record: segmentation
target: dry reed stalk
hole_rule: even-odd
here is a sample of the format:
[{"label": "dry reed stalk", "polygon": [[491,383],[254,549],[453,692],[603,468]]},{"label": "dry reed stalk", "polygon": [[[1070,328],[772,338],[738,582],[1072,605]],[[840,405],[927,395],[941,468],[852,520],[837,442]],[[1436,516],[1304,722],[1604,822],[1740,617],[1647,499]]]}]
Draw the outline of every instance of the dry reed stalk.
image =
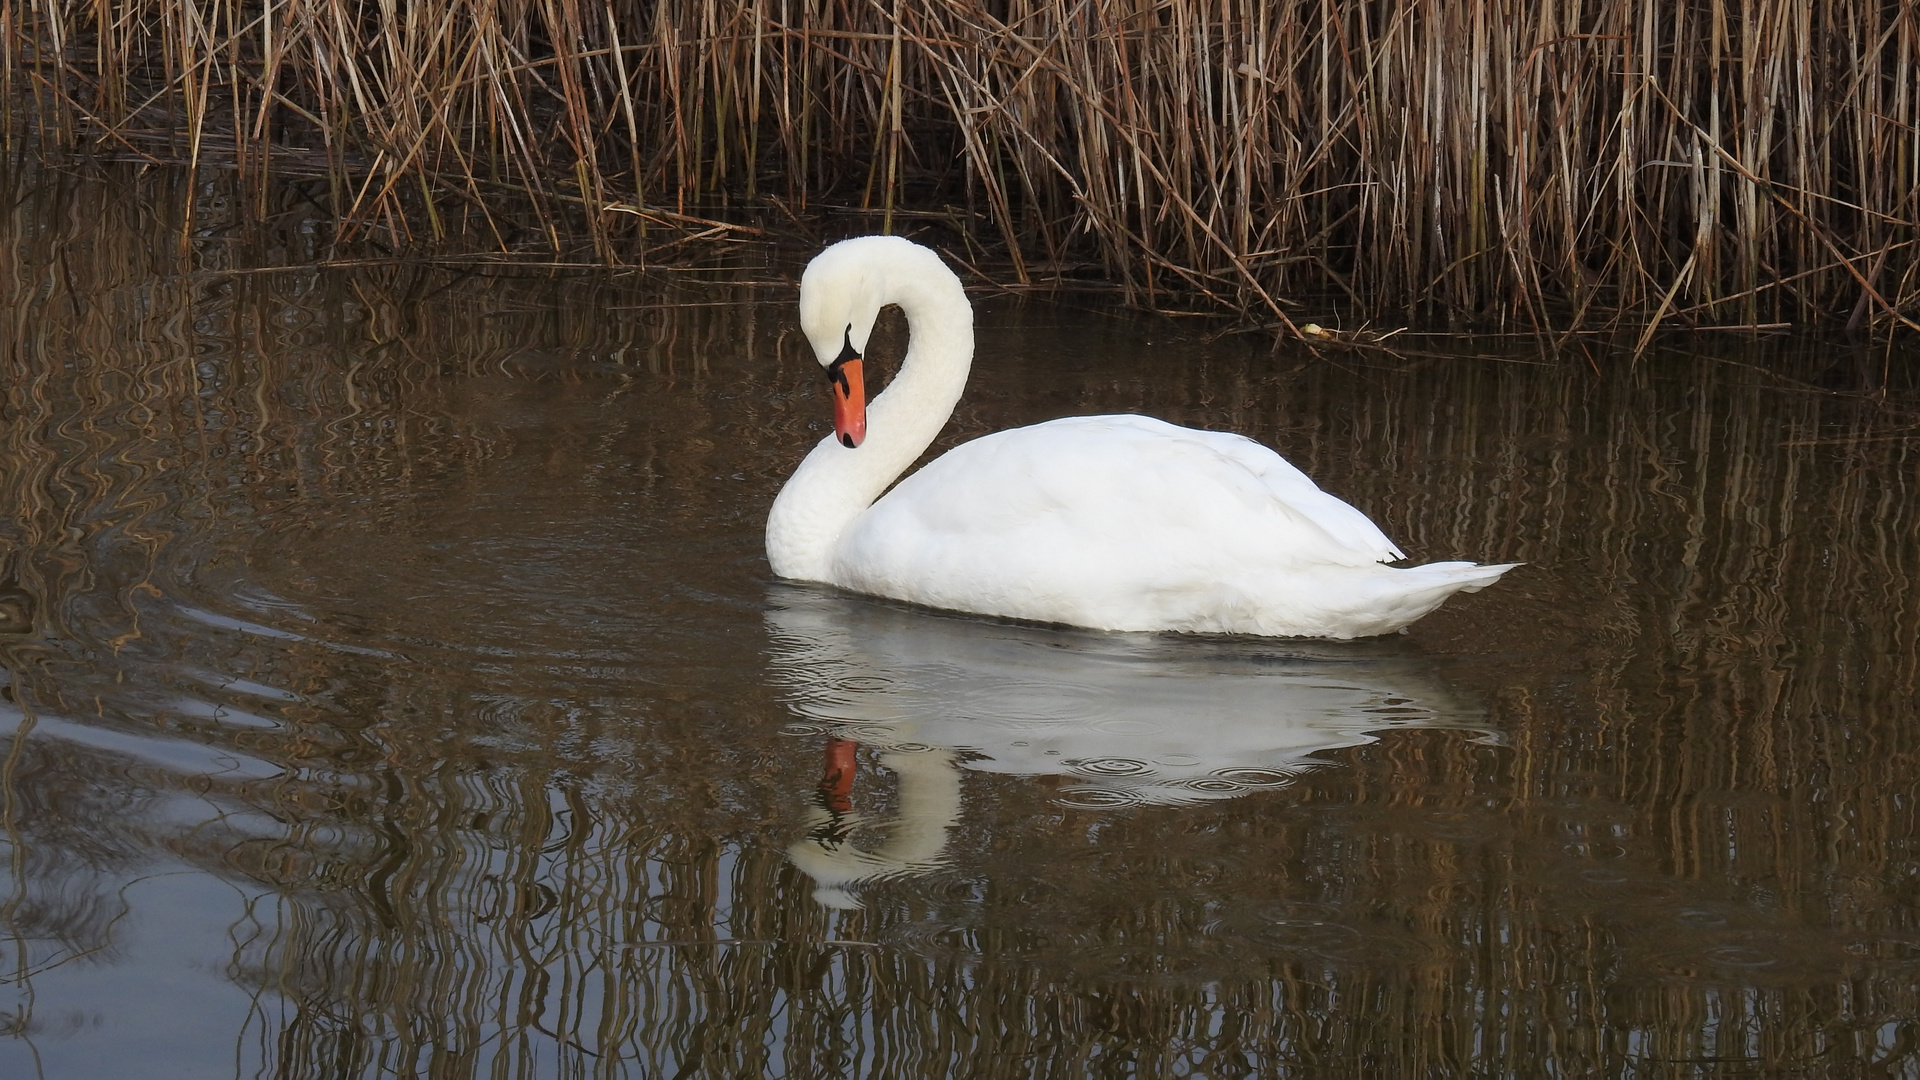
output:
[{"label": "dry reed stalk", "polygon": [[10,106],[48,144],[206,164],[230,159],[252,179],[325,175],[343,239],[376,227],[400,241],[445,233],[450,212],[481,215],[495,244],[588,242],[605,263],[643,259],[659,211],[731,223],[855,203],[891,230],[903,213],[943,222],[968,248],[998,247],[1021,283],[1098,269],[1146,304],[1186,304],[1194,295],[1288,328],[1287,298],[1336,294],[1359,315],[1456,319],[1546,329],[1790,321],[1914,328],[1920,300],[1920,14],[1911,3],[1754,0],[1415,3],[1068,0],[795,3],[791,0],[666,0],[644,9],[609,0],[431,1],[394,8],[236,0],[30,0],[0,12]]}]

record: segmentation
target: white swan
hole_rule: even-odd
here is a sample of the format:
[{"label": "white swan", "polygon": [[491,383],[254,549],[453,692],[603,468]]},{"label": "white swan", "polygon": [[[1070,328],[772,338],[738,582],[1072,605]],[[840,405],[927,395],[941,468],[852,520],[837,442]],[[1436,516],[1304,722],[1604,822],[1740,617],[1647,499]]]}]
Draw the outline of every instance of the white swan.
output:
[{"label": "white swan", "polygon": [[[1483,589],[1515,564],[1434,563],[1405,569],[1382,564],[1405,556],[1364,514],[1325,492],[1274,452],[1242,436],[1189,429],[1137,415],[1072,417],[988,435],[953,449],[879,496],[932,442],[962,394],[973,355],[972,309],[957,278],[933,252],[900,237],[874,236],[837,242],[811,261],[801,281],[801,326],[832,381],[836,430],[809,453],[776,498],[767,520],[767,554],[774,573],[938,608],[1108,630],[1207,632],[1341,638],[1393,633],[1432,610],[1455,592]],[[901,307],[909,324],[909,349],[890,387],[866,406],[860,361],[880,309],[890,303]]]}]

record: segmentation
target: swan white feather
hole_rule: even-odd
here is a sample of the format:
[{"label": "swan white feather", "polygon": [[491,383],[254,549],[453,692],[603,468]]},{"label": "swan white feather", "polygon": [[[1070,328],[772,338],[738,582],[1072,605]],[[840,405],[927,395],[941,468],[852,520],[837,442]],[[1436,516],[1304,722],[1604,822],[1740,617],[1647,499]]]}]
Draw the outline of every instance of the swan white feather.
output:
[{"label": "swan white feather", "polygon": [[1405,569],[1382,565],[1405,556],[1365,514],[1327,493],[1273,451],[1240,435],[1188,429],[1138,415],[1073,417],[996,433],[959,446],[883,492],[932,442],[960,397],[973,354],[972,311],[958,280],[933,252],[898,237],[865,237],[838,243],[817,256],[802,277],[802,327],[824,366],[863,353],[880,308],[897,303],[908,317],[910,347],[891,386],[870,405],[864,442],[845,446],[838,431],[813,449],[778,496],[768,518],[767,553],[774,573],[940,608],[1110,630],[1164,630],[1345,638],[1394,632],[1430,611],[1455,592],[1485,588],[1514,564],[1434,563]]}]

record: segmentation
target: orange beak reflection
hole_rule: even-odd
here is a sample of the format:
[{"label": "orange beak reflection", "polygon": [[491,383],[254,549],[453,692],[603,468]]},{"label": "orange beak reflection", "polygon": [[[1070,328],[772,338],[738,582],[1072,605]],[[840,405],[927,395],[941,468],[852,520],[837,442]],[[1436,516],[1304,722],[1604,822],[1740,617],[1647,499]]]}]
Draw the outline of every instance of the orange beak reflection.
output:
[{"label": "orange beak reflection", "polygon": [[828,370],[834,406],[835,436],[841,444],[849,448],[856,448],[863,442],[866,432],[866,408],[862,360],[856,356],[851,356],[834,363]]}]

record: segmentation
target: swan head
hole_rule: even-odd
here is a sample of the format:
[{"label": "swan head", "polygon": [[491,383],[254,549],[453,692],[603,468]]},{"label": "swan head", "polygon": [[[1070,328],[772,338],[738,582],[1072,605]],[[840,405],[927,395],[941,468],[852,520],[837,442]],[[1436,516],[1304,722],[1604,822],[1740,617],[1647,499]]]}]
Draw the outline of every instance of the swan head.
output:
[{"label": "swan head", "polygon": [[932,250],[898,236],[869,236],[844,240],[825,249],[810,262],[800,280],[800,326],[828,375],[834,399],[836,440],[852,449],[865,438],[865,401],[862,361],[882,307],[923,291],[929,283],[947,285],[957,292],[959,281]]},{"label": "swan head", "polygon": [[900,259],[932,254],[902,237],[870,236],[844,240],[825,249],[810,262],[802,274],[799,299],[801,326],[821,365],[829,368],[849,352],[856,358],[864,356],[881,308],[888,303]]},{"label": "swan head", "polygon": [[835,437],[844,447],[857,448],[865,438],[866,422],[863,359],[881,308],[889,302],[895,267],[902,258],[930,252],[899,237],[873,236],[845,240],[831,246],[812,259],[802,276],[800,298],[801,326],[822,366],[826,369],[834,404]]}]

